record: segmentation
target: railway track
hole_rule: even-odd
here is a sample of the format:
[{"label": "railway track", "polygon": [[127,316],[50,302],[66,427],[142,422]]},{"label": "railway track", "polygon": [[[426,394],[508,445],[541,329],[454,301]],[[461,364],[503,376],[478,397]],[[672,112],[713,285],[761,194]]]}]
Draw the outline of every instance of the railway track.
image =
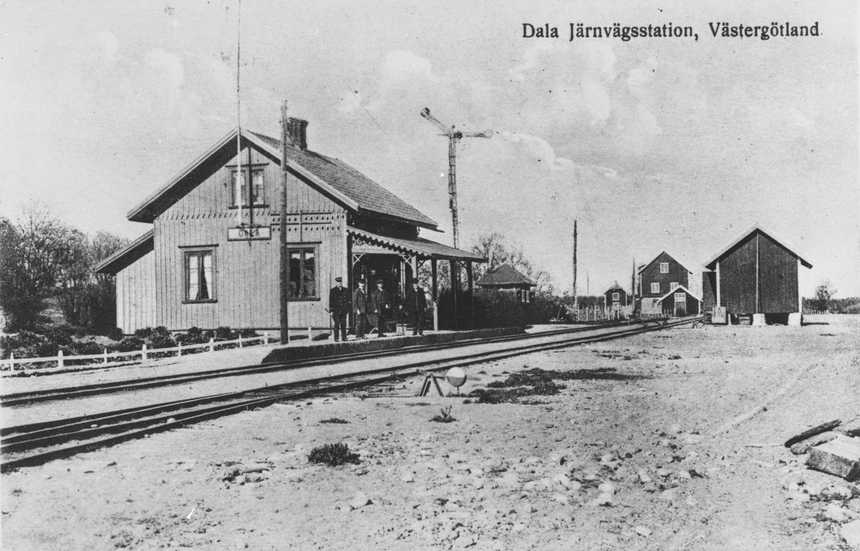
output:
[{"label": "railway track", "polygon": [[[0,395],[0,407],[11,407],[40,402],[71,399],[116,392],[123,392],[190,383],[215,378],[241,376],[274,372],[289,369],[294,369],[373,358],[378,358],[459,348],[480,344],[502,343],[530,339],[593,331],[595,327],[590,326],[558,330],[537,334],[521,334],[426,345],[416,345],[384,351],[367,351],[334,355],[317,358],[290,360],[211,370],[199,372],[159,376],[43,390]],[[626,322],[602,326],[599,328],[627,327]]]},{"label": "railway track", "polygon": [[560,341],[527,344],[502,350],[467,353],[454,358],[418,361],[394,367],[376,369],[345,375],[338,375],[170,402],[72,418],[21,425],[0,429],[2,462],[0,473],[35,465],[158,433],[273,404],[397,381],[410,376],[480,363],[501,360],[520,355],[615,339],[676,326],[694,321],[686,319],[676,322],[649,324],[631,329],[627,328],[596,336],[574,337]]}]

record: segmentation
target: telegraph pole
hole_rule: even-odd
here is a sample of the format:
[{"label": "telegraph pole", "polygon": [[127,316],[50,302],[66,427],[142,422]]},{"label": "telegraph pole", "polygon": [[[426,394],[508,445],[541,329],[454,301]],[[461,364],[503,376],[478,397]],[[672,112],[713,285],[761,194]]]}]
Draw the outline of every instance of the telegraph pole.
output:
[{"label": "telegraph pole", "polygon": [[577,317],[578,322],[578,308],[577,285],[577,222],[575,219],[574,223],[573,238],[573,285],[574,307]]},{"label": "telegraph pole", "polygon": [[287,153],[289,137],[288,128],[287,101],[285,100],[281,107],[282,143],[282,157],[281,161],[282,175],[282,190],[280,223],[279,227],[280,231],[280,344],[288,344],[289,340],[288,323],[289,265],[287,242],[288,170],[288,164]]}]

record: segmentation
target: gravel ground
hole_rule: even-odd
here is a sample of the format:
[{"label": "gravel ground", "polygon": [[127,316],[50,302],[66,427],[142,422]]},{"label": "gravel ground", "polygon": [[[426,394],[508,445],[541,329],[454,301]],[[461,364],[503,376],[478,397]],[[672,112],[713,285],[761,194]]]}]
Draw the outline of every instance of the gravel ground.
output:
[{"label": "gravel ground", "polygon": [[[422,381],[413,380],[367,393],[332,396],[298,404],[281,404],[1,476],[3,549],[155,549],[173,547],[204,549],[639,549],[766,550],[851,549],[843,539],[860,518],[860,487],[804,467],[805,456],[795,456],[781,444],[789,437],[822,421],[860,416],[860,324],[854,317],[819,317],[806,327],[716,327],[668,330],[610,342],[472,366],[463,394],[535,368],[557,372],[558,394],[523,396],[516,403],[484,404],[473,398],[414,397]],[[335,468],[308,462],[312,448],[345,442],[360,461]],[[448,405],[455,422],[431,422]]]}]

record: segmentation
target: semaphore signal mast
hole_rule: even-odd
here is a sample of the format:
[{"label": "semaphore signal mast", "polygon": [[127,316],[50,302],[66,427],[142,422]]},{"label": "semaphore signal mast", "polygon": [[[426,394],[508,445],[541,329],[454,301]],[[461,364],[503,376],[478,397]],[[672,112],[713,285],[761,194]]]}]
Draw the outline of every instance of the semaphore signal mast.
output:
[{"label": "semaphore signal mast", "polygon": [[454,248],[459,248],[459,226],[457,200],[456,177],[456,142],[465,137],[471,137],[490,138],[493,134],[493,130],[488,130],[481,132],[463,132],[455,129],[454,125],[449,128],[433,116],[428,108],[424,108],[421,112],[421,116],[435,125],[442,131],[441,135],[446,136],[449,140],[449,204],[452,214],[453,236],[453,244]]}]

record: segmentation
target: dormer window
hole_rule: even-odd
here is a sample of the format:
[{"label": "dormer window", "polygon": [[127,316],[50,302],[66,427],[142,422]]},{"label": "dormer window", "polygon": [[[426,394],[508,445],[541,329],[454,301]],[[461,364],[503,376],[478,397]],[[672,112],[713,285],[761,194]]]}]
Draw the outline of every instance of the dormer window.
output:
[{"label": "dormer window", "polygon": [[252,184],[249,196],[249,191],[247,186],[248,174],[248,170],[243,168],[241,186],[237,186],[237,170],[231,171],[231,206],[236,207],[241,206],[245,207],[250,206],[258,206],[265,203],[264,186],[264,169],[251,169],[251,180]]},{"label": "dormer window", "polygon": [[669,273],[669,263],[667,262],[661,262],[660,265],[660,272],[661,274],[665,274]]}]

